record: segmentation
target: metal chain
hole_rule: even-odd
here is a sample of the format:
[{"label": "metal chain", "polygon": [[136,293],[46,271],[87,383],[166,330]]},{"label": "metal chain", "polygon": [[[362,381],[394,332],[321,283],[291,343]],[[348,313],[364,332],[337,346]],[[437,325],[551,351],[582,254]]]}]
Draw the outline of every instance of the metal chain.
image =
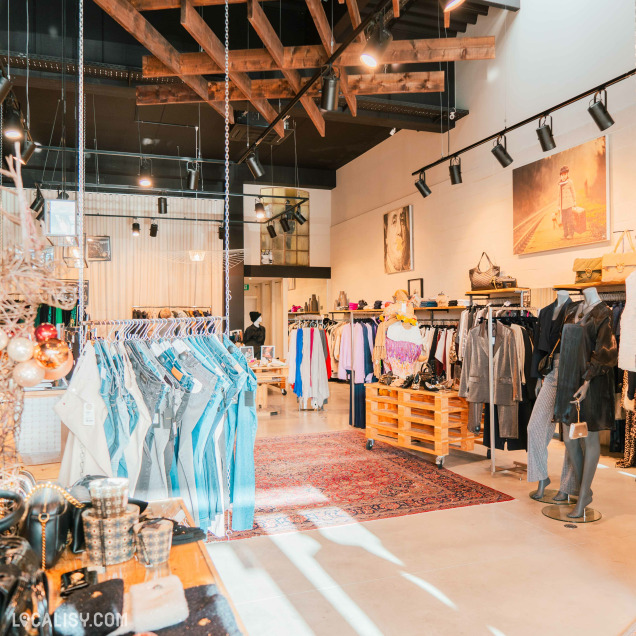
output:
[{"label": "metal chain", "polygon": [[78,273],[78,312],[77,319],[79,330],[80,353],[83,348],[84,338],[84,328],[82,324],[85,318],[84,273],[85,250],[84,231],[84,203],[85,181],[85,115],[84,92],[84,0],[79,0],[78,6],[79,14],[78,40],[78,172],[77,213],[77,234],[81,258],[80,267]]},{"label": "metal chain", "polygon": [[229,275],[229,189],[230,185],[229,180],[229,1],[225,0],[225,112],[225,182],[224,205],[224,247],[225,291],[225,316],[226,320],[225,329],[226,336],[229,337],[230,327],[229,323],[231,294],[230,290]]}]

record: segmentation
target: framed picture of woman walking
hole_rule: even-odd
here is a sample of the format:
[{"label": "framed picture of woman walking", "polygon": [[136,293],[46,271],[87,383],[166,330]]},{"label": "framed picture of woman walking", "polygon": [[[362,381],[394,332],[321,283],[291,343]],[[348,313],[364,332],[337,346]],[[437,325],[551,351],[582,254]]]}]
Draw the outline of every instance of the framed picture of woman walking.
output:
[{"label": "framed picture of woman walking", "polygon": [[412,215],[412,206],[408,205],[393,210],[384,214],[384,255],[385,273],[390,274],[413,270]]},{"label": "framed picture of woman walking", "polygon": [[554,154],[513,170],[513,253],[518,255],[585,245],[606,241],[609,237],[609,192],[607,138],[603,136],[580,145]]}]

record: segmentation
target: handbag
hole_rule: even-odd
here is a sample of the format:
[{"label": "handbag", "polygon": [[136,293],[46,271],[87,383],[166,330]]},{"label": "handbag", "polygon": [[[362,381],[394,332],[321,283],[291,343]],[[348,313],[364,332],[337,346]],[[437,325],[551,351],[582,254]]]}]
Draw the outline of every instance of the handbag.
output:
[{"label": "handbag", "polygon": [[33,549],[41,558],[41,566],[43,570],[50,568],[58,561],[68,542],[68,537],[71,524],[71,512],[69,505],[84,509],[84,505],[59,485],[50,483],[38,484],[27,497],[27,512],[21,534],[26,538]]},{"label": "handbag", "polygon": [[571,402],[576,405],[577,411],[577,423],[571,423],[569,427],[569,439],[578,439],[587,437],[588,433],[588,427],[586,422],[580,422],[580,402],[578,399]]},{"label": "handbag", "polygon": [[[624,283],[626,279],[632,272],[636,271],[636,247],[628,230],[624,231],[619,238],[612,252],[602,256],[602,282],[607,283]],[[622,253],[617,252],[619,246],[624,239],[628,241],[631,251],[626,251]]]},{"label": "handbag", "polygon": [[492,280],[492,286],[495,290],[500,289],[509,289],[517,287],[517,282],[516,278],[509,276],[495,276]]},{"label": "handbag", "polygon": [[596,258],[575,258],[573,266],[573,270],[575,273],[575,283],[582,283],[601,282],[602,278],[602,260],[601,256]]},{"label": "handbag", "polygon": [[[51,636],[53,632],[51,623],[48,619],[48,588],[46,576],[38,566],[38,558],[25,538],[15,536],[5,536],[0,538],[0,634],[8,636],[24,636],[36,634],[43,636]],[[23,617],[31,617],[33,622],[23,621]],[[39,620],[35,623],[36,616]]]},{"label": "handbag", "polygon": [[538,365],[538,372],[540,376],[544,378],[552,372],[554,368],[554,354],[560,342],[560,337],[549,355],[544,356],[539,362]]},{"label": "handbag", "polygon": [[[469,276],[471,284],[471,291],[492,289],[492,279],[500,275],[500,267],[492,263],[492,262],[486,252],[482,252],[482,255],[479,260],[477,266],[469,270]],[[488,262],[489,266],[487,270],[481,270],[480,267],[481,262],[485,256]]]}]

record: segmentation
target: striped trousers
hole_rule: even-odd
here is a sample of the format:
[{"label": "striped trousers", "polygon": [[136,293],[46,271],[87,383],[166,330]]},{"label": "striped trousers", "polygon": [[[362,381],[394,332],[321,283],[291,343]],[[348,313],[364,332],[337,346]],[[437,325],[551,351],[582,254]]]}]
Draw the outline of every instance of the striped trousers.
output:
[{"label": "striped trousers", "polygon": [[[528,426],[528,464],[527,481],[532,482],[543,480],[548,477],[548,446],[556,430],[556,423],[553,418],[557,390],[558,374],[558,360],[554,370],[544,378],[542,386],[534,406]],[[566,450],[561,476],[561,482],[559,490],[571,495],[578,495],[579,487],[579,480]]]}]

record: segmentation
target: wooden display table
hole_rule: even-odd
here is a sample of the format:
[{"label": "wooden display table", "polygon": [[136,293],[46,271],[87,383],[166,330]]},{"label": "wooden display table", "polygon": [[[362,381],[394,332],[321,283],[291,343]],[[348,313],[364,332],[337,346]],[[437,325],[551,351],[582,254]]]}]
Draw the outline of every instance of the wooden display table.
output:
[{"label": "wooden display table", "polygon": [[[117,565],[107,566],[105,574],[99,574],[98,578],[99,582],[114,578],[122,578],[124,582],[124,592],[128,592],[131,585],[141,583],[149,579],[172,574],[176,575],[181,579],[184,589],[197,586],[214,584],[229,602],[239,629],[246,632],[210,558],[204,542],[200,541],[183,545],[177,545],[172,547],[168,563],[154,568],[146,568],[134,557],[129,561]],[[50,610],[52,613],[63,600],[59,595],[62,573],[91,565],[86,552],[75,555],[68,548],[55,567],[46,571],[49,582],[49,600]],[[175,518],[184,525],[194,526],[192,518],[179,497],[150,503],[148,510],[152,516],[161,516]]]},{"label": "wooden display table", "polygon": [[268,391],[269,387],[275,387],[279,389],[284,396],[287,392],[287,384],[286,377],[289,369],[288,365],[280,366],[271,366],[249,365],[256,375],[258,384],[257,389],[257,407],[259,410],[266,409],[268,404]]},{"label": "wooden display table", "polygon": [[468,431],[468,404],[464,399],[459,397],[457,391],[444,391],[436,392],[395,388],[378,383],[366,384],[366,427],[367,449],[372,449],[374,440],[382,441],[395,446],[435,455],[438,466],[443,466],[444,457],[448,455],[451,446],[468,451],[473,450],[476,436]]}]

